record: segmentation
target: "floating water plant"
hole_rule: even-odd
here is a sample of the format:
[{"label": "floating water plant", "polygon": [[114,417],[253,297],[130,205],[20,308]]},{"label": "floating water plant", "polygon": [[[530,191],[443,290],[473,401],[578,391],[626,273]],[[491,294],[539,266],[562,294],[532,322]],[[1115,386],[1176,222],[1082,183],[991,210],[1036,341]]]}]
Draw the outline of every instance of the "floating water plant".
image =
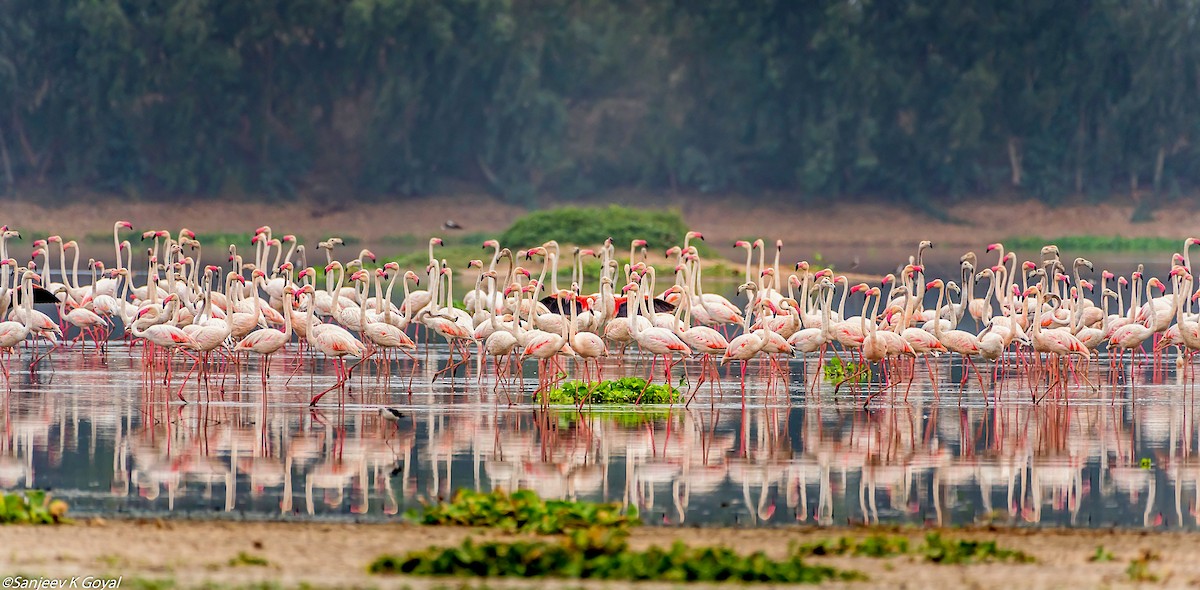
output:
[{"label": "floating water plant", "polygon": [[0,498],[0,524],[60,524],[69,521],[66,517],[68,506],[64,500],[51,500],[46,492],[38,490],[29,490],[24,492],[5,493]]},{"label": "floating water plant", "polygon": [[839,358],[834,356],[825,362],[822,368],[825,381],[832,383],[839,384],[843,383],[853,377],[853,382],[862,383],[869,381],[871,378],[871,371],[869,367],[864,370],[860,371],[860,364],[852,362],[845,363]]},{"label": "floating water plant", "polygon": [[714,582],[729,581],[779,583],[817,583],[828,580],[864,580],[862,573],[806,564],[799,556],[794,555],[782,560],[771,559],[760,551],[746,556],[724,547],[691,548],[678,541],[668,549],[653,547],[643,551],[630,550],[622,533],[597,527],[572,533],[562,542],[498,542],[476,543],[469,538],[461,546],[410,552],[401,557],[385,556],[376,559],[368,569],[374,574],[393,574],[502,577],[506,576],[598,579],[603,580],[652,580],[674,582]]},{"label": "floating water plant", "polygon": [[634,403],[647,404],[669,404],[682,402],[685,398],[679,389],[665,384],[648,384],[645,379],[638,377],[625,377],[620,379],[603,381],[591,384],[578,381],[571,381],[538,396],[538,403],[561,404],[630,404]]},{"label": "floating water plant", "polygon": [[409,516],[420,524],[435,525],[478,526],[497,528],[510,532],[525,532],[543,534],[556,534],[596,526],[619,530],[640,524],[635,507],[623,513],[620,504],[550,500],[543,500],[533,491],[519,490],[510,494],[500,491],[484,493],[461,488],[451,501],[429,506],[420,515],[414,513]]}]

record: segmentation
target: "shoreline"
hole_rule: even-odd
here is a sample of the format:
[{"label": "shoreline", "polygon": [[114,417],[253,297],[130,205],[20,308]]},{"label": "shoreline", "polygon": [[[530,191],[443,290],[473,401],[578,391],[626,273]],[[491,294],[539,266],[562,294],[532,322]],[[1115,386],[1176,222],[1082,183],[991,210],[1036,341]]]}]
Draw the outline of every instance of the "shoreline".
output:
[{"label": "shoreline", "polygon": [[[469,537],[479,540],[514,540],[532,537],[476,528],[423,526],[404,523],[373,523],[279,522],[160,519],[110,520],[90,517],[65,526],[0,526],[0,571],[27,576],[122,576],[126,587],[191,587],[209,584],[221,588],[276,581],[281,586],[411,588],[476,586],[537,588],[576,587],[610,587],[624,583],[553,579],[418,578],[370,575],[366,566],[377,557],[430,547],[456,545]],[[955,529],[850,526],[832,527],[793,526],[767,529],[636,527],[629,538],[630,547],[636,549],[682,541],[694,546],[723,545],[747,554],[758,550],[777,558],[786,554],[789,544],[885,535],[908,536],[910,553],[886,558],[824,556],[804,558],[809,563],[859,571],[870,577],[866,582],[827,582],[820,587],[870,588],[923,587],[1028,588],[1123,586],[1137,585],[1127,572],[1133,562],[1143,560],[1147,574],[1170,586],[1200,582],[1200,565],[1193,557],[1200,548],[1200,532],[978,527]],[[915,551],[932,531],[948,539],[995,540],[1000,548],[1022,550],[1037,560],[1033,563],[983,563],[968,565],[940,565],[927,562]],[[1112,554],[1112,560],[1092,561],[1100,546]],[[676,588],[682,585],[651,582],[637,585],[648,588]],[[703,530],[703,542],[697,542],[696,530]]]},{"label": "shoreline", "polygon": [[[952,248],[981,248],[988,243],[1024,235],[1051,239],[1071,235],[1138,237],[1178,237],[1181,242],[1200,226],[1200,208],[1165,207],[1155,212],[1152,222],[1130,223],[1133,205],[1072,203],[1052,207],[1033,201],[990,202],[985,200],[939,206],[951,221],[942,221],[905,204],[860,201],[823,205],[770,202],[767,198],[656,196],[652,198],[613,198],[628,206],[677,210],[689,226],[704,233],[710,245],[738,260],[740,252],[725,248],[726,242],[753,237],[784,240],[789,257],[820,248],[913,248],[923,238]],[[32,232],[61,234],[64,238],[81,240],[88,234],[110,234],[115,220],[130,219],[138,232],[151,228],[175,231],[184,226],[196,232],[251,233],[257,225],[271,225],[278,232],[304,236],[346,234],[370,243],[403,235],[426,236],[501,232],[529,210],[483,194],[455,194],[371,202],[329,203],[311,199],[271,202],[209,197],[157,202],[150,200],[130,201],[111,196],[91,195],[85,200],[48,204],[22,199],[4,201],[2,224]],[[601,206],[608,202],[585,200],[546,206]],[[446,220],[454,220],[462,230],[441,229]]]}]

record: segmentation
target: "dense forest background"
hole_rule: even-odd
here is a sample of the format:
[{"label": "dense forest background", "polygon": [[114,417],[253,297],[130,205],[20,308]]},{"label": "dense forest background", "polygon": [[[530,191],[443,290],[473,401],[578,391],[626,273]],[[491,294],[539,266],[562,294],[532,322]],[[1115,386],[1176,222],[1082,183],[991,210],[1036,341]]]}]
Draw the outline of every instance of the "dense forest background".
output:
[{"label": "dense forest background", "polygon": [[266,196],[322,191],[363,198],[481,187],[519,203],[539,197],[573,198],[622,189],[785,194],[802,200],[861,195],[921,202],[1002,194],[1054,200],[1073,195],[1132,195],[1147,202],[1200,188],[1200,43],[1197,0],[976,0],[509,0],[0,0],[0,189],[9,194],[27,187],[140,194],[248,194]]}]

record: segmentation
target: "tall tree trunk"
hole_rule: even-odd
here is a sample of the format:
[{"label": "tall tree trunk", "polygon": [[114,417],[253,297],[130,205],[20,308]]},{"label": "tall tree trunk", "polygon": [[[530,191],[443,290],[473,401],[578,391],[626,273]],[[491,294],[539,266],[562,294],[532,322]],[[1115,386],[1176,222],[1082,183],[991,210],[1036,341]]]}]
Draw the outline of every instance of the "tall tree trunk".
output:
[{"label": "tall tree trunk", "polygon": [[12,116],[13,125],[20,145],[28,166],[32,170],[38,170],[41,157],[34,149],[31,143],[28,139],[24,130],[21,120],[16,114],[14,109]]},{"label": "tall tree trunk", "polygon": [[1153,189],[1156,194],[1161,191],[1161,184],[1165,163],[1166,151],[1166,147],[1160,147],[1157,154],[1153,176]]},{"label": "tall tree trunk", "polygon": [[3,127],[0,125],[0,162],[3,168],[5,183],[4,195],[11,197],[15,197],[15,181],[13,175],[10,157],[7,145],[7,139],[3,131]]},{"label": "tall tree trunk", "polygon": [[1082,194],[1084,187],[1084,146],[1086,135],[1086,115],[1081,113],[1077,130],[1076,143],[1075,171],[1074,180],[1075,190],[1076,194]]},{"label": "tall tree trunk", "polygon": [[1018,137],[1009,137],[1007,143],[1007,149],[1010,166],[1011,177],[1010,181],[1012,186],[1017,187],[1022,186],[1023,169],[1022,164],[1023,155],[1021,153]]}]

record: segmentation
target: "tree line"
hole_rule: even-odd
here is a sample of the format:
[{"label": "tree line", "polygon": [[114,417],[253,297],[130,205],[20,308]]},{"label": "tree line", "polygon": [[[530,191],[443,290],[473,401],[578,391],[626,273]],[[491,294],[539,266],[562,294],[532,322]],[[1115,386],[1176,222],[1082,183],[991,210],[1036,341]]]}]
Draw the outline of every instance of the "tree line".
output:
[{"label": "tree line", "polygon": [[1025,0],[759,0],[75,0],[4,0],[0,18],[0,180],[6,193],[27,185],[123,193],[283,195],[315,189],[362,196],[430,194],[467,183],[520,202],[541,195],[572,197],[625,188],[711,192],[775,192],[813,200],[842,195],[872,195],[915,201],[1013,193],[1052,200],[1068,195],[1157,195],[1193,191],[1200,185],[1200,151],[1192,139],[1200,125],[1200,3],[1193,0]]}]

